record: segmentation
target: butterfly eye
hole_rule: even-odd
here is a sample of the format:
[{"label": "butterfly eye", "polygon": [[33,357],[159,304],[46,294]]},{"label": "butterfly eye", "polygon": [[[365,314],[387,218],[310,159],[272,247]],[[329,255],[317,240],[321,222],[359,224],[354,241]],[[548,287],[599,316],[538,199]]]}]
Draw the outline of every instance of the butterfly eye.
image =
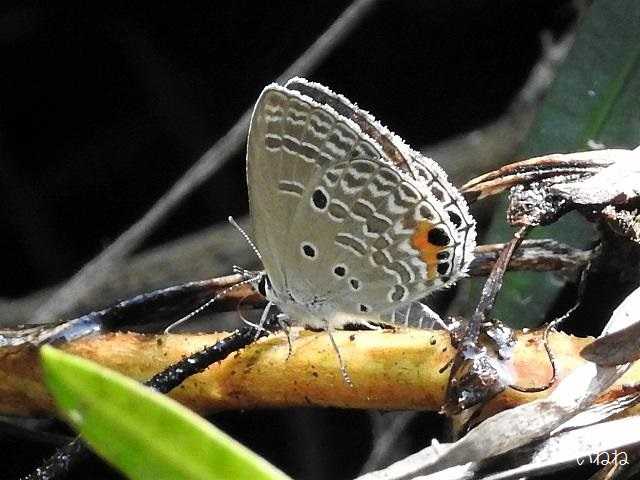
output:
[{"label": "butterfly eye", "polygon": [[265,273],[264,276],[263,274],[258,282],[257,288],[260,294],[261,294],[266,297],[267,295],[267,290],[272,290],[271,283],[269,279],[269,278]]}]

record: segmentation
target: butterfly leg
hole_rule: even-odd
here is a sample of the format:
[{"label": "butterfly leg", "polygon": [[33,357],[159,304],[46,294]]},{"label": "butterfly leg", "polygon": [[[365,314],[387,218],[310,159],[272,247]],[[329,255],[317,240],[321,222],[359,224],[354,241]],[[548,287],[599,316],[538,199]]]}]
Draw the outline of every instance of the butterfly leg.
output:
[{"label": "butterfly leg", "polygon": [[269,302],[263,311],[260,319],[257,324],[248,320],[243,317],[242,320],[244,323],[256,329],[255,341],[261,332],[265,332],[266,330],[264,326],[268,318],[270,312],[275,303]]},{"label": "butterfly leg", "polygon": [[276,320],[279,326],[285,333],[287,337],[288,345],[288,351],[287,360],[290,358],[293,352],[292,339],[293,335],[290,326],[289,321],[289,317],[285,313],[280,313],[276,315]]},{"label": "butterfly leg", "polygon": [[327,322],[325,331],[326,331],[329,337],[331,343],[337,355],[339,366],[343,379],[348,386],[353,387],[353,383],[347,371],[346,366],[343,360],[342,356],[333,336],[332,331],[333,333],[333,329]]},{"label": "butterfly leg", "polygon": [[233,265],[232,268],[233,273],[239,274],[243,276],[243,278],[248,279],[253,279],[257,277],[260,272],[252,270],[249,270],[237,265]]}]

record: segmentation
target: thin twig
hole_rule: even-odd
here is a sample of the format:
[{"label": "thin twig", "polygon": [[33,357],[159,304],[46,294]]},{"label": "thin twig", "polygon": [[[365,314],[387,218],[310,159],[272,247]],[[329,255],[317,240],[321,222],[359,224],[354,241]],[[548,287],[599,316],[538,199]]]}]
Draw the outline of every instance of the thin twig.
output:
[{"label": "thin twig", "polygon": [[[489,320],[489,315],[495,304],[496,297],[502,286],[505,272],[515,251],[531,228],[527,225],[520,228],[515,234],[512,240],[504,245],[497,260],[494,265],[492,270],[483,287],[480,299],[471,318],[466,327],[451,367],[443,410],[450,414],[458,413],[471,405],[465,405],[470,399],[462,401],[458,394],[459,374],[467,372],[469,363],[479,362],[484,356],[482,355],[484,348],[478,343],[481,332],[481,326]],[[488,390],[483,381],[483,390]]]},{"label": "thin twig", "polygon": [[543,340],[544,347],[547,353],[552,370],[552,374],[548,382],[544,385],[533,387],[523,387],[513,384],[508,387],[524,393],[541,392],[553,386],[557,379],[557,368],[554,356],[549,344],[549,333],[554,330],[572,315],[580,306],[582,302],[586,288],[586,282],[587,274],[592,263],[588,262],[582,270],[580,275],[578,293],[577,298],[573,306],[567,310],[564,314],[552,320],[544,329]]},{"label": "thin twig", "polygon": [[[48,323],[71,309],[94,288],[98,286],[117,264],[139,246],[144,239],[159,225],[176,206],[224,165],[244,144],[252,111],[251,106],[230,130],[207,151],[156,203],[148,212],[101,253],[86,265],[34,313],[33,323]],[[347,37],[375,4],[375,0],[356,0],[297,60],[278,77],[279,82],[296,75],[303,75],[309,72],[322,62],[337,45]]]},{"label": "thin twig", "polygon": [[[590,259],[592,254],[592,250],[583,250],[549,239],[537,239],[533,240],[525,240],[513,254],[508,266],[508,271],[534,271],[538,272],[553,271],[565,271],[574,272],[584,267]],[[490,273],[501,252],[505,245],[504,243],[478,245],[474,252],[474,258],[469,268],[469,276],[484,276]]]},{"label": "thin twig", "polygon": [[[82,301],[82,311],[97,310],[138,293],[152,291],[163,287],[206,278],[210,272],[225,271],[224,264],[231,268],[232,258],[239,264],[249,266],[251,260],[248,249],[241,243],[224,241],[226,234],[232,228],[226,223],[163,245],[155,249],[133,257],[119,268],[108,274],[105,286],[88,294]],[[576,272],[587,263],[591,256],[591,250],[583,250],[549,239],[525,240],[515,253],[509,265],[509,270]],[[21,299],[0,302],[0,328],[26,324],[49,291],[38,291]],[[485,276],[489,274],[504,244],[479,245],[474,252],[474,258],[468,272],[470,276]],[[170,269],[165,268],[168,263],[175,265]],[[246,262],[237,259],[246,258]]]},{"label": "thin twig", "polygon": [[247,299],[254,300],[253,305],[260,306],[262,297],[253,299],[255,292],[242,275],[237,274],[228,276],[195,282],[190,282],[141,294],[119,302],[105,309],[88,313],[76,318],[58,324],[0,329],[0,345],[7,346],[54,344],[66,343],[88,335],[116,331],[137,326],[144,327],[156,322],[166,325],[185,315],[198,311],[198,306],[207,305],[212,308],[215,299],[215,312],[228,311],[237,308],[239,304]]},{"label": "thin twig", "polygon": [[468,338],[476,342],[480,333],[480,326],[487,321],[488,316],[495,303],[496,297],[502,286],[505,272],[514,252],[523,240],[530,228],[529,226],[524,226],[515,234],[513,239],[504,246],[483,288],[480,300],[469,323]]},{"label": "thin twig", "polygon": [[80,437],[77,437],[68,444],[58,449],[49,457],[44,460],[41,465],[25,476],[19,480],[52,480],[65,477],[71,469],[81,461],[91,456],[91,452],[81,440]]}]

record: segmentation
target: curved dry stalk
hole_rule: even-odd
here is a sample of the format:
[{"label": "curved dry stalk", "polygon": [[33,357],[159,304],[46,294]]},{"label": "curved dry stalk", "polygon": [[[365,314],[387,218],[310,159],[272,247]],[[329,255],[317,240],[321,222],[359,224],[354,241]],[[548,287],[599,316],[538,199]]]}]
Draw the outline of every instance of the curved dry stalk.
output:
[{"label": "curved dry stalk", "polygon": [[[189,281],[208,278],[210,272],[221,271],[221,265],[230,266],[232,257],[237,265],[251,265],[252,255],[243,243],[226,241],[232,233],[232,227],[227,224],[221,224],[197,233],[166,244],[146,253],[134,256],[120,268],[107,274],[105,287],[91,292],[83,299],[84,311],[89,308],[98,309],[139,292],[145,292]],[[525,240],[515,253],[509,265],[509,270],[546,271],[576,271],[586,264],[592,253],[549,239]],[[0,298],[0,328],[29,323],[34,311],[51,292],[45,289],[18,300],[4,302]],[[469,268],[469,276],[485,276],[490,272],[504,244],[485,244],[476,247],[473,260]],[[171,269],[165,268],[168,264],[172,265]]]},{"label": "curved dry stalk", "polygon": [[[98,287],[113,268],[140,245],[145,238],[190,194],[224,165],[244,144],[253,108],[252,105],[228,132],[215,143],[138,221],[116,239],[112,244],[86,265],[35,312],[33,323],[47,323],[72,309],[93,289]],[[355,0],[329,28],[292,64],[278,77],[278,81],[287,80],[293,76],[306,74],[327,57],[334,47],[340,44],[375,4],[375,0]]]},{"label": "curved dry stalk", "polygon": [[[172,394],[176,399],[200,412],[222,409],[303,406],[331,406],[347,408],[439,410],[444,400],[451,360],[456,353],[446,332],[408,329],[381,331],[333,332],[354,386],[350,386],[343,382],[334,350],[325,332],[315,333],[294,329],[293,353],[290,357],[286,336],[280,333],[262,340],[188,380]],[[207,335],[147,335],[128,333],[116,333],[75,341],[63,346],[64,350],[98,362],[140,380],[146,380],[160,370],[226,335],[222,333]],[[0,412],[4,414],[27,415],[50,414],[54,409],[42,383],[36,348],[2,348],[0,352]],[[507,365],[512,371],[517,385],[543,385],[551,374],[540,331],[519,334],[512,358]],[[593,339],[572,337],[562,333],[552,333],[549,339],[560,379],[585,362],[578,353]],[[483,415],[488,415],[546,396],[550,392],[526,393],[506,389],[484,406]],[[603,395],[608,400],[629,393],[633,385],[640,382],[640,364],[636,362],[625,376]]]},{"label": "curved dry stalk", "polygon": [[509,164],[491,172],[479,176],[471,180],[460,188],[461,192],[473,196],[476,200],[498,194],[516,185],[523,185],[548,179],[552,179],[557,183],[591,177],[617,162],[630,162],[638,155],[631,150],[617,149],[608,149],[564,154],[552,154],[533,158]]},{"label": "curved dry stalk", "polygon": [[[593,254],[591,250],[583,250],[549,239],[534,239],[532,240],[524,240],[520,246],[514,253],[507,267],[509,271],[535,271],[539,272],[550,271],[576,271],[585,266]],[[505,243],[478,245],[474,252],[474,258],[469,268],[469,276],[481,276],[488,275],[505,245]]]}]

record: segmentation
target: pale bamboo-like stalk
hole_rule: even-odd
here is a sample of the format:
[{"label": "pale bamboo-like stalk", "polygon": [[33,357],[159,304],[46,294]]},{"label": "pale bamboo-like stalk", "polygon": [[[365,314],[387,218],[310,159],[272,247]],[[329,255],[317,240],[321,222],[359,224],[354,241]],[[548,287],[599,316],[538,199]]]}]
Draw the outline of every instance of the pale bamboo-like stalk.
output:
[{"label": "pale bamboo-like stalk", "polygon": [[[394,331],[339,331],[333,333],[354,386],[345,383],[339,370],[336,354],[326,333],[316,333],[294,329],[293,351],[290,356],[286,336],[279,334],[263,339],[189,379],[170,395],[198,412],[264,407],[321,406],[399,410],[413,409],[438,411],[442,404],[449,375],[449,364],[455,353],[446,332],[398,328]],[[201,335],[147,335],[131,333],[114,333],[75,341],[61,347],[66,351],[97,362],[142,381],[183,357],[219,340],[225,333]],[[36,347],[0,348],[0,413],[19,415],[51,414],[54,408],[41,379]],[[519,334],[512,358],[507,364],[519,386],[543,385],[549,380],[551,369],[540,331]],[[578,352],[593,339],[575,337],[560,333],[551,333],[549,343],[556,363],[559,380],[584,362]],[[483,407],[486,415],[545,396],[549,391],[538,393],[522,393],[508,388]],[[640,365],[634,365],[626,375],[604,394],[608,400],[629,392],[627,385],[640,383]]]}]

